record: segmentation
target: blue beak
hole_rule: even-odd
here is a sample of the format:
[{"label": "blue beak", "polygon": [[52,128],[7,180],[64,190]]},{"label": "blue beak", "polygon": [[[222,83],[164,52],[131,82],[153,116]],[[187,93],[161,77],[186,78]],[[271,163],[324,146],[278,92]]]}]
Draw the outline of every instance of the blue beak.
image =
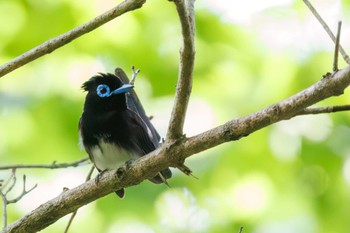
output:
[{"label": "blue beak", "polygon": [[120,88],[116,89],[115,90],[111,92],[111,95],[115,94],[119,94],[129,92],[134,86],[130,84],[123,84]]}]

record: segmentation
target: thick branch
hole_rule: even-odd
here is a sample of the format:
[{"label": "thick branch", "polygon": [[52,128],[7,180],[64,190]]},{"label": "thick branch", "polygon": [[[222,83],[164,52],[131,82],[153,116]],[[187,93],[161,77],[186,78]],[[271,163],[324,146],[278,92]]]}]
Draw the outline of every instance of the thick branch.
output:
[{"label": "thick branch", "polygon": [[343,93],[344,89],[350,85],[350,65],[344,69],[339,71],[333,75],[329,75],[313,85],[291,97],[252,114],[232,120],[220,126],[190,138],[185,142],[183,159],[191,155],[216,146],[222,143],[239,139],[276,122],[289,119],[304,111],[304,109],[332,96],[337,96]]},{"label": "thick branch", "polygon": [[77,38],[99,27],[104,24],[125,13],[139,8],[144,4],[146,0],[126,0],[110,10],[104,13],[90,21],[78,27],[59,36],[49,40],[38,46],[28,51],[8,62],[0,66],[0,77],[1,77],[22,66],[40,57],[50,53]]},{"label": "thick branch", "polygon": [[106,172],[101,175],[98,186],[93,179],[71,190],[66,191],[57,197],[40,206],[29,214],[9,226],[4,232],[35,232],[44,228],[53,223],[63,216],[75,211],[80,207],[89,203],[118,189],[137,184],[143,180],[153,176],[159,171],[164,169],[169,166],[176,166],[178,162],[192,155],[226,142],[237,140],[273,123],[291,118],[299,113],[304,109],[328,97],[340,95],[346,87],[350,85],[350,65],[344,69],[339,71],[333,76],[328,76],[315,84],[291,97],[252,114],[232,120],[220,126],[192,137],[188,138],[180,143],[167,141],[160,148],[146,156],[140,158],[126,168]]},{"label": "thick branch", "polygon": [[177,139],[181,137],[183,133],[183,127],[187,108],[192,88],[193,70],[194,66],[195,50],[194,43],[195,25],[194,4],[194,0],[174,0],[180,20],[182,29],[183,41],[183,46],[180,52],[180,63],[178,79],[175,98],[168,130],[166,138],[169,140],[173,140]]}]

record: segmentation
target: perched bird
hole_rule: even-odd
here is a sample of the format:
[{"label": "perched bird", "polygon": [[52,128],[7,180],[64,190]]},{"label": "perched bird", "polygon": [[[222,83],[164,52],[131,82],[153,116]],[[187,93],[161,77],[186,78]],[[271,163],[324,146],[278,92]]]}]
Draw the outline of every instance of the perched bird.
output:
[{"label": "perched bird", "polygon": [[[133,88],[133,83],[138,71],[133,70],[133,75],[131,83],[121,68],[117,68],[114,75],[109,73],[105,74],[101,73],[93,77],[82,85],[83,90],[87,91],[83,112],[79,122],[79,136],[81,145],[84,147],[90,158],[99,172],[111,169],[116,169],[121,166],[126,162],[136,159],[149,153],[159,147],[161,138],[147,116]],[[172,176],[171,172],[168,167],[149,180],[156,184],[164,183]],[[124,195],[124,189],[115,191],[121,199]]]}]

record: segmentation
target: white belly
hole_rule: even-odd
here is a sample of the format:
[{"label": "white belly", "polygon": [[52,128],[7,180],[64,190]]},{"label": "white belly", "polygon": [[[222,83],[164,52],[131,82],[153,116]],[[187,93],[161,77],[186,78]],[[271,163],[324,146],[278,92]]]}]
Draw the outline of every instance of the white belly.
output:
[{"label": "white belly", "polygon": [[122,166],[125,162],[130,160],[133,159],[137,159],[139,156],[134,153],[130,152],[127,151],[113,144],[107,143],[103,140],[99,141],[99,146],[96,146],[91,149],[91,154],[92,154],[95,165],[98,169],[102,171],[108,169],[117,169],[117,168]]}]

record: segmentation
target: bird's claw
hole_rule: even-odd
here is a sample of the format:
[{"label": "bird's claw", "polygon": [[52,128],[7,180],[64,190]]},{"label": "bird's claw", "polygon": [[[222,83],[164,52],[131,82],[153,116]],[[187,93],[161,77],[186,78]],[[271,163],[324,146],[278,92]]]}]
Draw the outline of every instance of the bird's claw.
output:
[{"label": "bird's claw", "polygon": [[108,172],[108,169],[106,169],[102,171],[98,173],[98,174],[95,178],[95,182],[97,185],[100,181],[100,179],[107,170]]}]

